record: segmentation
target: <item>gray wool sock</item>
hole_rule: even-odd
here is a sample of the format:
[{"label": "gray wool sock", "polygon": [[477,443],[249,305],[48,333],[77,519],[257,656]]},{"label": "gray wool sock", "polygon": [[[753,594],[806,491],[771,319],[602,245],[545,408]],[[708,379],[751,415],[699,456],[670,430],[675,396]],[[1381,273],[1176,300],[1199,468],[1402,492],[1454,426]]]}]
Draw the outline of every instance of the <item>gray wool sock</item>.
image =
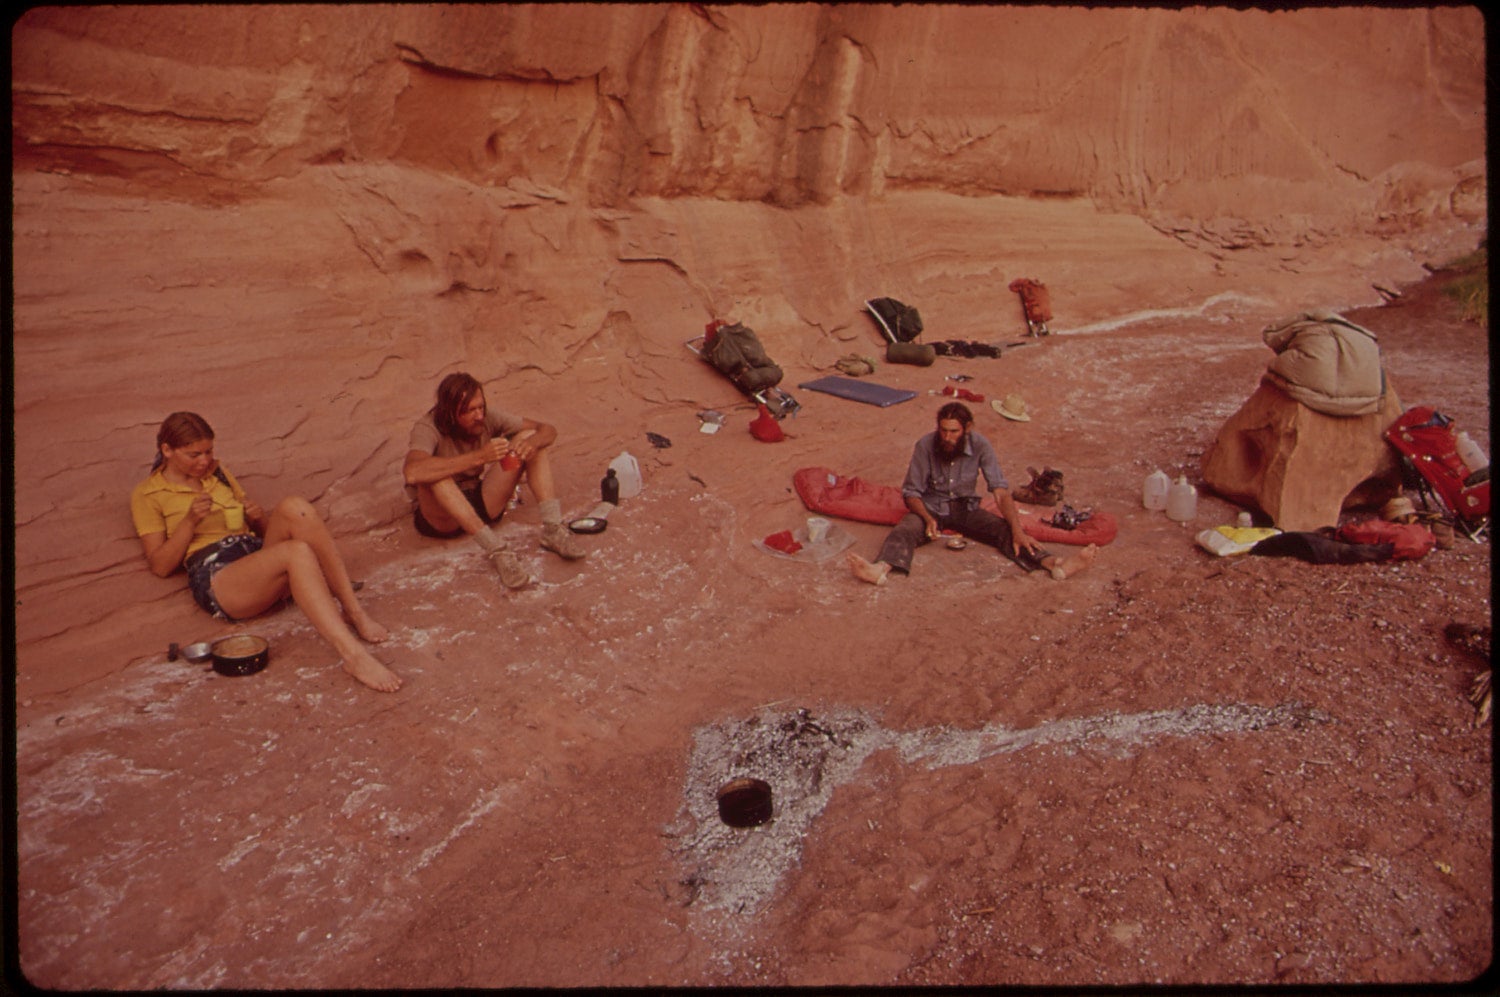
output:
[{"label": "gray wool sock", "polygon": [[472,536],[476,543],[488,553],[505,547],[504,542],[493,532],[489,526],[485,524]]},{"label": "gray wool sock", "polygon": [[548,525],[562,524],[561,504],[559,499],[553,498],[541,502],[538,507],[543,524]]}]

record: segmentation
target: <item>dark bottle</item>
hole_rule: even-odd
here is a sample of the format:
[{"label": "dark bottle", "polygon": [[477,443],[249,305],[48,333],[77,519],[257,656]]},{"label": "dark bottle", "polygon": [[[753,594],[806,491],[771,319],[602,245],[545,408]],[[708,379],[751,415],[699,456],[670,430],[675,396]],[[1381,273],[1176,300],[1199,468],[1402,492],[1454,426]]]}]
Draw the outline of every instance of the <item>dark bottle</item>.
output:
[{"label": "dark bottle", "polygon": [[601,480],[601,497],[604,502],[617,505],[619,500],[619,483],[615,469],[612,467],[607,470],[606,476]]}]

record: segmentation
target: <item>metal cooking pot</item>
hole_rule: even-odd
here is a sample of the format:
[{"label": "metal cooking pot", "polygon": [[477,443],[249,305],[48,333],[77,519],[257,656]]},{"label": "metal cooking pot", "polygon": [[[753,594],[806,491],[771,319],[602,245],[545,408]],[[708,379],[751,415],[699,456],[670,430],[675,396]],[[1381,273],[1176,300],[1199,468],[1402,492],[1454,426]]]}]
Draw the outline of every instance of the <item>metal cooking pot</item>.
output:
[{"label": "metal cooking pot", "polygon": [[212,666],[215,671],[225,676],[242,676],[259,672],[265,668],[269,659],[269,644],[264,638],[249,634],[238,634],[215,641],[211,647]]},{"label": "metal cooking pot", "polygon": [[736,778],[722,785],[715,795],[721,820],[732,827],[753,827],[764,823],[771,819],[773,812],[772,790],[769,784],[763,780],[755,778]]}]

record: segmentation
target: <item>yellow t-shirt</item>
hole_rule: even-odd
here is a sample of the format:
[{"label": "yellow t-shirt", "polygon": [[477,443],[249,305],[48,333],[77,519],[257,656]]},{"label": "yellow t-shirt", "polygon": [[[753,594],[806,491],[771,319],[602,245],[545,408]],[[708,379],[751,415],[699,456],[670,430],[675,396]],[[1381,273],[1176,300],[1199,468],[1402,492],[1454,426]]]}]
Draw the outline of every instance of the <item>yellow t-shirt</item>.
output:
[{"label": "yellow t-shirt", "polygon": [[[174,484],[166,479],[159,469],[132,491],[130,503],[132,517],[138,537],[158,533],[168,537],[187,515],[198,491],[187,485]],[[246,494],[232,474],[223,470],[227,483],[214,474],[202,479],[201,485],[214,502],[213,511],[198,523],[183,559],[226,536],[250,532],[246,524],[232,530],[226,517],[226,510],[237,510],[238,523],[245,524],[244,505]]]}]

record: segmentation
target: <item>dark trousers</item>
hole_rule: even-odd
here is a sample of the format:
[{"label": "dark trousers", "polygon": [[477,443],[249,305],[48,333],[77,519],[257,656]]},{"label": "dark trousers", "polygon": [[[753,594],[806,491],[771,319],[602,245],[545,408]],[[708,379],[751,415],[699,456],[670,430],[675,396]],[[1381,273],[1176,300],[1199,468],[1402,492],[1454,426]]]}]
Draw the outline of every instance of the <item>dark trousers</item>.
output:
[{"label": "dark trousers", "polygon": [[[940,528],[954,530],[971,539],[994,547],[1028,572],[1041,569],[1041,561],[1053,555],[1042,549],[1033,554],[1024,550],[1018,556],[1013,552],[1012,531],[1004,519],[984,509],[955,502],[950,504],[950,514],[935,517]],[[927,542],[923,518],[909,511],[886,537],[878,558],[891,566],[894,571],[909,573],[914,552],[917,547]]]}]

